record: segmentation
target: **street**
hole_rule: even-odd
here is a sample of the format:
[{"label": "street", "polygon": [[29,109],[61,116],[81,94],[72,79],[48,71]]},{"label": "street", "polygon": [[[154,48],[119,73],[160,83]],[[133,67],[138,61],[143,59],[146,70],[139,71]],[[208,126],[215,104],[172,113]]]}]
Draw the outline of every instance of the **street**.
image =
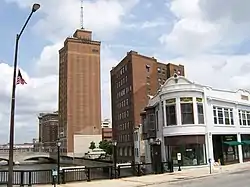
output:
[{"label": "street", "polygon": [[201,178],[197,179],[184,180],[182,179],[179,183],[178,181],[174,181],[167,183],[158,184],[150,186],[151,187],[238,187],[236,186],[243,187],[249,187],[250,181],[250,170],[243,170],[241,171],[239,173],[239,171],[231,173],[224,174],[208,177]]}]

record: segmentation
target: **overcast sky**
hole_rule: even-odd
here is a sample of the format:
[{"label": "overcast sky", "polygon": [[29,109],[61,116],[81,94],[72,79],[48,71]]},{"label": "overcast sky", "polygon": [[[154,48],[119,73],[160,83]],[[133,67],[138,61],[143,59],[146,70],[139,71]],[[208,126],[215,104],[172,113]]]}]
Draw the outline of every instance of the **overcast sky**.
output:
[{"label": "overcast sky", "polygon": [[[94,39],[102,41],[101,61],[102,83],[102,118],[110,117],[110,85],[109,70],[124,57],[127,51],[134,50],[146,55],[153,56],[163,63],[172,62],[178,64],[183,64],[186,68],[186,74],[189,79],[196,82],[220,88],[230,89],[249,88],[250,84],[250,57],[249,53],[250,45],[250,0],[140,0],[84,0],[84,27],[93,31]],[[62,45],[65,38],[72,35],[76,28],[80,28],[80,0],[0,0],[0,21],[1,25],[0,34],[0,126],[0,143],[8,143],[10,101],[12,78],[12,70],[15,36],[24,22],[34,1],[41,4],[41,9],[35,13],[20,42],[19,66],[22,70],[23,76],[28,84],[17,88],[16,119],[16,142],[27,142],[37,137],[38,122],[37,113],[57,110],[58,80],[58,50]]]}]

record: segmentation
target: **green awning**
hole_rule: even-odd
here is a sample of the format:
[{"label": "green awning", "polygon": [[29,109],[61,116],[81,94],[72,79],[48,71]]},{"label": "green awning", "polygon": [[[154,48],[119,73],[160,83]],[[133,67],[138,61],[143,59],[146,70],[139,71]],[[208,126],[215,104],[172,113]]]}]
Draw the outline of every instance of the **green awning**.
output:
[{"label": "green awning", "polygon": [[243,143],[242,142],[234,141],[227,141],[223,143],[230,145],[231,146],[233,146],[242,145]]},{"label": "green awning", "polygon": [[248,145],[250,145],[250,140],[243,140],[242,143]]}]

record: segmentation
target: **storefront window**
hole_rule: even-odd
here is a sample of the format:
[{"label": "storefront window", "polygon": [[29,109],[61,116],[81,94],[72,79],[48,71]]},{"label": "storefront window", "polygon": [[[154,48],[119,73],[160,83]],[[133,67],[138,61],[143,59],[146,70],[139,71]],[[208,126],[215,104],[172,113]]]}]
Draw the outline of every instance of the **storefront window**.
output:
[{"label": "storefront window", "polygon": [[243,145],[243,158],[246,159],[250,159],[250,145]]},{"label": "storefront window", "polygon": [[223,156],[224,162],[230,162],[234,161],[238,159],[238,146],[233,146],[227,145],[225,146],[224,144],[224,149]]},{"label": "storefront window", "polygon": [[249,161],[250,159],[250,135],[248,134],[242,134],[241,137],[241,142],[243,143],[242,147],[243,157],[244,161]]},{"label": "storefront window", "polygon": [[173,160],[174,164],[178,164],[177,155],[177,153],[181,153],[182,157],[182,165],[184,166],[188,166],[201,165],[206,164],[205,149],[205,145],[203,144],[185,144],[187,145],[170,146],[171,155]]}]

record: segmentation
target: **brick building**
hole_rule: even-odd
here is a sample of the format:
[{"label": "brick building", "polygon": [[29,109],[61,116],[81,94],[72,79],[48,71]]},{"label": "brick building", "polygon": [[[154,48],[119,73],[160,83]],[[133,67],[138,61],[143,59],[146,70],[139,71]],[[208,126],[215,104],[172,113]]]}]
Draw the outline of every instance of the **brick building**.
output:
[{"label": "brick building", "polygon": [[141,124],[141,119],[140,114],[146,105],[148,101],[150,95],[154,95],[157,91],[160,86],[170,77],[175,73],[184,76],[184,66],[180,65],[169,64],[159,63],[155,58],[142,55],[134,51],[127,52],[127,54],[118,65],[111,70],[111,84],[112,118],[113,138],[117,140],[117,154],[119,162],[123,162],[134,161],[134,138],[133,136],[134,128]]},{"label": "brick building", "polygon": [[102,128],[102,140],[112,141],[112,128]]},{"label": "brick building", "polygon": [[65,40],[63,48],[59,50],[59,125],[60,125],[59,129],[61,137],[62,147],[61,145],[62,152],[70,156],[74,154],[81,154],[87,151],[91,141],[95,141],[99,143],[101,139],[101,102],[100,69],[100,46],[101,42],[92,40],[92,32],[84,29],[77,29],[72,37],[69,37]]},{"label": "brick building", "polygon": [[55,112],[51,113],[40,113],[38,117],[39,123],[39,144],[43,146],[45,150],[50,151],[55,148],[57,139],[58,139],[58,112]]}]

